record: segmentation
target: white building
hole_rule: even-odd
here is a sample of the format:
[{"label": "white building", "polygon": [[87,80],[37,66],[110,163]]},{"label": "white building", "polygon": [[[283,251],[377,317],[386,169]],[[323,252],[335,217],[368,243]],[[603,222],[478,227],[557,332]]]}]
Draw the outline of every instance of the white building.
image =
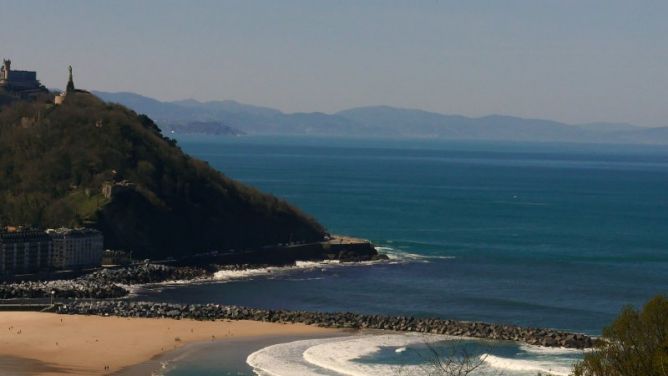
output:
[{"label": "white building", "polygon": [[19,274],[32,273],[51,269],[52,251],[52,243],[50,238],[42,231],[29,229],[27,230],[19,230],[15,229],[11,231],[0,230],[0,275],[7,274]]},{"label": "white building", "polygon": [[47,230],[47,234],[51,237],[52,243],[52,264],[57,269],[68,269],[86,266],[100,266],[103,251],[103,238],[102,233],[97,230],[86,228],[73,229],[63,228]]}]

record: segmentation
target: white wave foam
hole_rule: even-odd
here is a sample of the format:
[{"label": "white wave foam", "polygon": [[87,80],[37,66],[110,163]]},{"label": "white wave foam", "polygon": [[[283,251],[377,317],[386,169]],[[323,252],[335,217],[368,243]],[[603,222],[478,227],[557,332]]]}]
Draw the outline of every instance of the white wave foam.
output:
[{"label": "white wave foam", "polygon": [[391,262],[397,263],[398,262],[420,262],[427,263],[431,260],[441,259],[443,260],[450,259],[454,259],[454,256],[440,255],[426,255],[408,252],[399,250],[389,247],[383,247],[377,246],[376,249],[380,252],[388,256]]},{"label": "white wave foam", "polygon": [[295,267],[297,268],[306,269],[323,267],[324,266],[339,265],[341,264],[339,260],[324,260],[322,261],[296,261],[295,263]]},{"label": "white wave foam", "polygon": [[240,270],[221,270],[214,273],[213,278],[216,281],[226,281],[242,279],[249,279],[254,277],[271,275],[272,272],[278,268],[267,267],[269,268],[246,269]]},{"label": "white wave foam", "polygon": [[398,366],[383,364],[363,363],[353,362],[361,357],[380,351],[381,347],[395,347],[399,349],[405,349],[409,345],[446,340],[452,337],[443,336],[414,334],[410,333],[398,335],[366,335],[313,340],[298,341],[270,346],[253,353],[247,358],[247,362],[254,370],[256,374],[264,376],[275,376],[298,375],[308,376],[323,375],[375,376],[396,374],[400,371],[412,375],[426,375],[425,370],[418,366]]},{"label": "white wave foam", "polygon": [[525,352],[533,354],[542,355],[569,355],[574,356],[582,354],[585,352],[591,350],[586,350],[570,348],[558,347],[547,347],[531,345],[520,345],[520,349]]},{"label": "white wave foam", "polygon": [[[256,374],[264,376],[277,376],[296,375],[313,376],[318,375],[375,376],[397,374],[407,374],[419,376],[428,375],[431,369],[422,365],[407,365],[401,366],[389,364],[375,363],[370,359],[383,348],[387,348],[398,357],[403,357],[409,346],[452,340],[461,340],[461,338],[438,335],[426,335],[414,333],[400,334],[364,335],[298,341],[270,346],[253,353],[247,358],[247,362],[254,370]],[[516,375],[534,375],[538,372],[549,373],[555,375],[568,375],[573,359],[569,356],[563,357],[539,354],[536,359],[513,359],[490,355],[481,356],[484,365],[474,373],[479,376],[495,374],[499,371]],[[359,360],[366,357],[365,361]]]},{"label": "white wave foam", "polygon": [[404,348],[410,345],[441,341],[449,338],[445,336],[408,334],[406,335],[380,335],[352,337],[348,340],[316,345],[307,349],[303,354],[304,359],[310,363],[315,364],[323,368],[337,372],[342,375],[357,376],[379,376],[397,374],[401,372],[412,375],[428,375],[423,368],[414,365],[398,366],[394,365],[353,362],[357,359],[379,352],[382,347],[389,347]]},{"label": "white wave foam", "polygon": [[[264,277],[269,278],[276,276],[281,276],[300,271],[315,270],[319,269],[323,271],[337,267],[343,267],[368,266],[383,262],[383,260],[351,263],[342,263],[337,260],[324,260],[320,261],[296,261],[295,265],[287,266],[276,266],[260,268],[254,268],[235,270],[220,270],[216,272],[210,277],[198,278],[190,280],[174,280],[157,283],[142,284],[127,286],[140,292],[146,286],[150,286],[154,291],[156,286],[168,286],[193,284],[221,283],[247,279],[251,279]],[[321,279],[319,278],[305,278],[305,280],[314,279]]]},{"label": "white wave foam", "polygon": [[124,288],[128,293],[125,298],[128,299],[133,298],[137,296],[142,292],[143,286],[141,285],[136,285],[118,284],[118,286]]},{"label": "white wave foam", "polygon": [[308,376],[329,375],[337,375],[326,370],[309,363],[303,359],[303,354],[308,348],[319,344],[342,340],[342,338],[331,338],[327,339],[320,339],[304,340],[274,345],[264,348],[249,355],[246,360],[256,374],[262,376],[273,376],[296,375]]},{"label": "white wave foam", "polygon": [[251,279],[257,277],[262,277],[286,274],[301,270],[314,270],[319,269],[323,270],[335,267],[347,265],[339,262],[339,260],[325,260],[321,261],[296,261],[295,265],[289,266],[271,267],[236,270],[221,270],[213,274],[213,279],[218,282],[221,282],[244,279]]},{"label": "white wave foam", "polygon": [[[150,283],[145,285],[153,286],[157,286],[161,285],[166,286],[209,283],[214,282],[227,282],[246,279],[252,279],[256,278],[278,276],[303,270],[315,270],[319,269],[324,270],[337,267],[345,267],[368,266],[379,264],[388,263],[388,261],[382,260],[366,261],[350,263],[342,263],[338,260],[324,260],[320,261],[296,261],[294,265],[290,266],[282,266],[244,269],[238,270],[221,270],[214,273],[212,277],[206,277],[189,280],[174,280],[157,283]],[[388,247],[375,247],[382,253],[387,255],[391,264],[410,262],[430,262],[431,259],[454,259],[454,256],[436,256],[424,255],[401,251]],[[124,286],[135,295],[145,284]]]},{"label": "white wave foam", "polygon": [[501,370],[528,373],[546,373],[557,376],[569,376],[571,369],[571,364],[562,364],[565,362],[549,361],[525,360],[505,358],[492,355],[486,355],[481,357],[488,366]]},{"label": "white wave foam", "polygon": [[426,258],[431,259],[440,259],[447,260],[454,259],[457,257],[453,256],[447,256],[443,255],[445,256],[425,256]]}]

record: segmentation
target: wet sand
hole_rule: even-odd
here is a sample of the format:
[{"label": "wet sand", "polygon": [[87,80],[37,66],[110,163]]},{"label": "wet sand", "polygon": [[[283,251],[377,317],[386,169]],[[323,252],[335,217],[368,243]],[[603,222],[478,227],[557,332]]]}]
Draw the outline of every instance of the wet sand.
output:
[{"label": "wet sand", "polygon": [[85,316],[30,312],[0,312],[0,369],[3,375],[49,375],[96,375],[117,374],[121,371],[130,376],[131,366],[160,359],[160,355],[180,348],[187,344],[232,341],[247,339],[337,335],[341,331],[298,324],[283,324],[248,321],[206,321]]},{"label": "wet sand", "polygon": [[183,375],[214,374],[218,376],[256,376],[252,369],[246,362],[247,357],[252,353],[266,347],[277,344],[301,340],[350,335],[349,332],[343,331],[325,334],[276,335],[270,336],[234,338],[223,341],[217,341],[212,343],[202,342],[191,344],[178,349],[161,354],[150,360],[135,366],[130,366],[112,375],[115,376],[142,376],[163,374],[168,371],[170,375],[179,376]]}]

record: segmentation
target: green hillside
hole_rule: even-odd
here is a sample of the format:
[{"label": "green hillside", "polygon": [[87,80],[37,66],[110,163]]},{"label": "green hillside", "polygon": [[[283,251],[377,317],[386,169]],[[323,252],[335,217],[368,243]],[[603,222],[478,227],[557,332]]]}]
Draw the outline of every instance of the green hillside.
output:
[{"label": "green hillside", "polygon": [[[137,256],[154,258],[182,255],[211,250],[254,247],[297,240],[310,241],[323,239],[324,229],[318,223],[285,202],[225,177],[202,161],[189,157],[171,140],[162,136],[152,120],[119,105],[106,103],[88,93],[72,93],[61,106],[52,106],[51,95],[35,100],[6,102],[0,109],[0,224],[7,225],[23,224],[43,227],[87,225],[99,228],[105,235],[105,247],[132,250]],[[104,187],[113,188],[114,195],[103,194]]]}]

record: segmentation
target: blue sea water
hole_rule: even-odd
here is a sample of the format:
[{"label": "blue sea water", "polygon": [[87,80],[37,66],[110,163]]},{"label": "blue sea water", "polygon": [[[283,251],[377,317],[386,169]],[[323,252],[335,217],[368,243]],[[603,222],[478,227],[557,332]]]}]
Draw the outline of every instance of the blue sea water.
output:
[{"label": "blue sea water", "polygon": [[230,176],[293,203],[318,219],[330,232],[364,237],[405,261],[368,266],[309,268],[220,283],[162,287],[142,292],[138,298],[194,303],[214,302],[272,308],[415,315],[547,327],[598,334],[626,304],[639,305],[656,294],[668,294],[668,147],[650,146],[504,143],[263,137],[226,138],[190,137],[178,140],[183,149]]}]

